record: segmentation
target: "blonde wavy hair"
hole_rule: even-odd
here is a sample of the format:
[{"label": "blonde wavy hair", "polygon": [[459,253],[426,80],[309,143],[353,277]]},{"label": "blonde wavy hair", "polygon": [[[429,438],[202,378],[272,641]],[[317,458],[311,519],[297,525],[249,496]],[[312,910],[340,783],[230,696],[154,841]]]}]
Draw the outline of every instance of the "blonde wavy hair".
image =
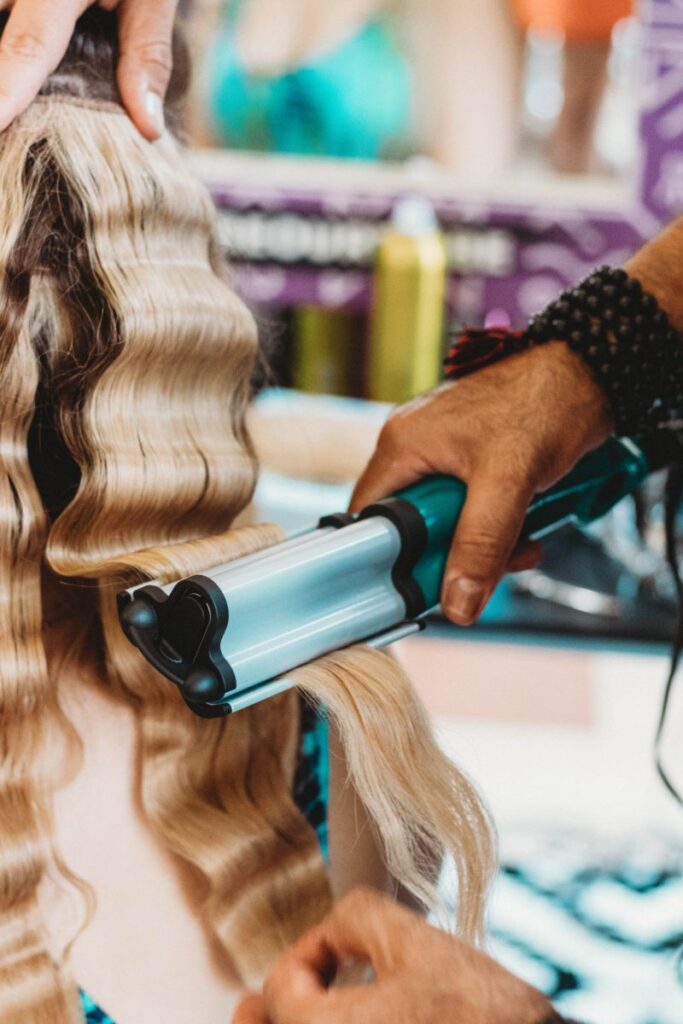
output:
[{"label": "blonde wavy hair", "polygon": [[[171,134],[154,144],[144,142],[122,111],[113,86],[116,57],[112,16],[95,9],[82,18],[65,60],[32,106],[0,138],[0,580],[0,1018],[4,1024],[66,1024],[80,1019],[76,987],[66,964],[51,955],[38,903],[38,886],[52,862],[70,877],[53,845],[51,810],[54,781],[50,749],[66,729],[45,652],[42,573],[71,582],[71,645],[95,659],[102,682],[134,706],[138,723],[142,806],[161,843],[198,870],[205,881],[204,920],[246,984],[257,984],[281,950],[324,915],[331,902],[330,884],[313,829],[292,801],[292,789],[300,727],[300,695],[293,691],[223,721],[204,721],[191,715],[176,693],[125,640],[118,625],[114,597],[119,588],[152,578],[170,581],[268,545],[281,536],[276,526],[230,527],[252,495],[257,467],[244,424],[257,348],[255,321],[229,285],[214,242],[214,210],[205,189],[192,177]],[[339,653],[298,671],[297,681],[308,698],[324,703],[344,739],[352,781],[374,822],[392,875],[428,908],[436,904],[435,867],[447,852],[454,856],[459,876],[458,923],[464,936],[481,934],[484,895],[493,865],[490,820],[468,780],[440,752],[411,687],[391,658],[360,648]],[[44,452],[35,457],[36,430]],[[50,457],[59,461],[50,479]]]}]

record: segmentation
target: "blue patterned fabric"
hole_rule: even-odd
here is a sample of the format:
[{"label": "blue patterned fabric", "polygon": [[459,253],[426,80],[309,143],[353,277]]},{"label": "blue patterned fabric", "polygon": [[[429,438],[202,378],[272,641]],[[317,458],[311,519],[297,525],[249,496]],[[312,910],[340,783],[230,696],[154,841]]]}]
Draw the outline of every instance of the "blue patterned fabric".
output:
[{"label": "blue patterned fabric", "polygon": [[[551,998],[563,1022],[578,1021],[615,1024],[682,1024],[683,1012],[683,851],[673,835],[648,835],[647,825],[634,825],[632,839],[610,838],[609,834],[555,827],[544,829],[529,823],[502,830],[503,862],[487,915],[490,952],[507,968]],[[443,876],[442,897],[450,907],[456,884],[451,865]]]},{"label": "blue patterned fabric", "polygon": [[95,1004],[93,1000],[85,993],[81,991],[80,996],[83,1013],[86,1024],[115,1024],[115,1022]]},{"label": "blue patterned fabric", "polygon": [[329,725],[324,711],[302,700],[302,734],[299,758],[294,785],[294,800],[306,819],[316,830],[321,851],[327,864],[329,860],[328,811],[329,795]]},{"label": "blue patterned fabric", "polygon": [[[329,784],[329,727],[325,712],[302,699],[301,736],[300,752],[295,775],[293,796],[296,804],[316,831],[322,854],[327,864],[329,857],[328,820]],[[116,1024],[113,1020],[82,990],[80,996],[85,1024]]]}]

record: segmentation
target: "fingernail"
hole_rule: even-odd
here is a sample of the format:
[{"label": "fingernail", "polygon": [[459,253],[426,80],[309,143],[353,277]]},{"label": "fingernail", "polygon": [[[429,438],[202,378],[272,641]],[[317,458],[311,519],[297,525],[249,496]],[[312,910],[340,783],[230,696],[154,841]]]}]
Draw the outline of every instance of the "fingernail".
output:
[{"label": "fingernail", "polygon": [[150,90],[148,90],[145,96],[145,106],[146,112],[158,134],[161,135],[164,129],[164,116],[161,98],[158,94]]},{"label": "fingernail", "polygon": [[448,616],[456,618],[464,624],[468,624],[474,621],[484,605],[487,589],[481,582],[464,577],[458,577],[447,585],[444,610]]}]

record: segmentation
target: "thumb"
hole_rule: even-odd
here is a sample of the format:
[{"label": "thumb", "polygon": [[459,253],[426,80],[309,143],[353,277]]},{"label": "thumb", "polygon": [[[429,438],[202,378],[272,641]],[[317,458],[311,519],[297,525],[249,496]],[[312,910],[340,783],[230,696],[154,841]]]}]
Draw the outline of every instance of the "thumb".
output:
[{"label": "thumb", "polygon": [[266,1012],[265,1002],[261,996],[255,995],[248,995],[242,1000],[238,1006],[231,1024],[269,1024],[269,1019]]},{"label": "thumb", "polygon": [[[57,66],[65,53],[77,19],[88,4],[88,0],[66,0],[61,5],[59,17],[55,17],[54,0],[16,0],[0,40],[0,131],[5,129],[15,117],[22,113],[36,97],[41,87]],[[8,5],[3,3],[1,9],[5,9]]]},{"label": "thumb", "polygon": [[476,620],[505,570],[522,529],[525,515],[534,492],[533,486],[523,477],[516,478],[507,470],[501,471],[500,466],[491,465],[474,473],[468,482],[467,498],[457,525],[442,584],[442,609],[448,618],[461,625],[468,625]]},{"label": "thumb", "polygon": [[117,77],[122,100],[132,120],[147,139],[154,140],[162,134],[164,125],[163,103],[172,70],[172,33],[177,0],[122,0],[119,9],[119,31],[120,53]]}]

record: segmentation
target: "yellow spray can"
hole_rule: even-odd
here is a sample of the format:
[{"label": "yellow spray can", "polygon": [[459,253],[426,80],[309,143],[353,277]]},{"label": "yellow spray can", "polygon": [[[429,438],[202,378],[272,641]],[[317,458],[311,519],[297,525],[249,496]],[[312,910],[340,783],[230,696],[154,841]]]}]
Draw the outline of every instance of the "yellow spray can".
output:
[{"label": "yellow spray can", "polygon": [[378,248],[376,262],[368,357],[368,390],[370,399],[395,403],[403,402],[436,385],[440,379],[443,350],[445,299],[447,268],[445,247],[432,206],[425,198],[415,196],[403,198],[396,203],[390,224]]}]

